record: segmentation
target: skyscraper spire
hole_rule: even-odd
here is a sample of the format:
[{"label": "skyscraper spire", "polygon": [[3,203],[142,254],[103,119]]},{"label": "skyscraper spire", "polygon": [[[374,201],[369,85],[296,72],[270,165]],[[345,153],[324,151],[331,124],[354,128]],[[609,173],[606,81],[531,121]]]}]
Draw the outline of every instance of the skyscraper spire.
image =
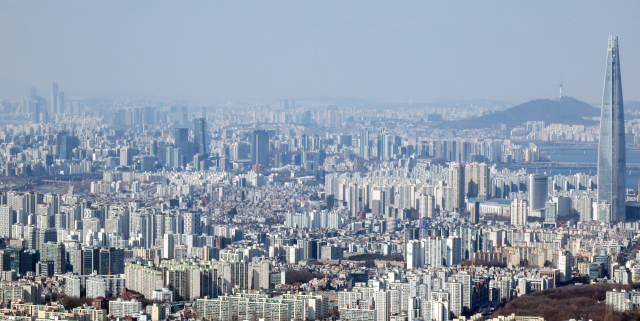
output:
[{"label": "skyscraper spire", "polygon": [[598,203],[610,203],[611,214],[607,221],[625,221],[625,196],[626,178],[625,174],[626,164],[626,155],[623,100],[621,84],[620,67],[617,36],[609,36],[608,51],[602,105],[598,165]]}]

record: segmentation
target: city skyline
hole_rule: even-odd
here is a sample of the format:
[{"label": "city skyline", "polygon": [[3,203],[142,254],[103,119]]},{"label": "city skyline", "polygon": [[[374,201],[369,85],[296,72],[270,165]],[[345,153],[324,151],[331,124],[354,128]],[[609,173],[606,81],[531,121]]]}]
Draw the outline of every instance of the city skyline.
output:
[{"label": "city skyline", "polygon": [[[640,69],[637,10],[640,3],[558,2],[341,2],[139,2],[0,2],[0,195],[0,320],[113,320],[424,321],[560,321],[573,320],[620,321],[640,318],[640,102],[623,101],[622,80],[632,99],[639,99]],[[601,71],[606,35],[608,39],[604,85]],[[33,86],[17,85],[3,77],[32,82]],[[621,62],[618,40],[629,57]],[[17,99],[5,94],[17,89]]]}]

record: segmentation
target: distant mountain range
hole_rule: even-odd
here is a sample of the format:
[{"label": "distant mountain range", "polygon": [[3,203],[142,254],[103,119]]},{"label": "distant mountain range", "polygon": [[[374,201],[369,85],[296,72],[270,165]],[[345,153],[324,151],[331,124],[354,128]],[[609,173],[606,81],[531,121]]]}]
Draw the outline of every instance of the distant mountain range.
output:
[{"label": "distant mountain range", "polygon": [[640,102],[636,101],[624,101],[624,106],[625,112],[630,111],[640,111]]},{"label": "distant mountain range", "polygon": [[501,124],[506,124],[508,128],[517,127],[528,121],[543,121],[547,124],[555,123],[573,125],[596,125],[597,121],[587,120],[582,117],[596,117],[600,116],[600,109],[593,107],[586,103],[571,97],[564,97],[559,100],[541,99],[530,101],[502,111],[479,117],[469,118],[456,121],[442,122],[441,127],[462,129],[469,128],[486,128]]}]

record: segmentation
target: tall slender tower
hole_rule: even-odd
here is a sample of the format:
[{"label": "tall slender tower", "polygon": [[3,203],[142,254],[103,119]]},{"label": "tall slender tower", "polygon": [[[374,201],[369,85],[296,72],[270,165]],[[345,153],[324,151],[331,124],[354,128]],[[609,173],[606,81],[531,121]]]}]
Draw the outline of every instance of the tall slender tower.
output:
[{"label": "tall slender tower", "polygon": [[626,164],[626,155],[623,100],[621,82],[618,43],[617,36],[609,36],[607,62],[606,67],[601,117],[600,136],[598,162],[598,203],[610,203],[611,213],[608,221],[625,221],[625,209]]},{"label": "tall slender tower", "polygon": [[562,83],[560,80],[559,89],[559,99],[562,99]]}]

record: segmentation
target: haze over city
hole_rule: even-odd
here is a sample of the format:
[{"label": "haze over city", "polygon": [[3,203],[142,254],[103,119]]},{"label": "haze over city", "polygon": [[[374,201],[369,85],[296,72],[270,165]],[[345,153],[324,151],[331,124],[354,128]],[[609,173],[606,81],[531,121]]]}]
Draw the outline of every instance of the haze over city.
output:
[{"label": "haze over city", "polygon": [[0,321],[499,321],[640,321],[640,79],[639,2],[375,1],[70,1],[0,1]]},{"label": "haze over city", "polygon": [[[640,87],[640,62],[631,59],[640,48],[636,32],[640,27],[636,14],[640,9],[639,2],[538,1],[525,3],[502,1],[480,2],[410,2],[402,4],[381,1],[315,2],[280,1],[274,2],[246,1],[223,2],[193,1],[186,2],[104,1],[25,2],[3,1],[0,5],[0,85],[0,94],[17,99],[30,86],[49,91],[50,83],[56,82],[68,88],[68,97],[89,98],[149,99],[162,101],[181,100],[204,102],[225,102],[229,100],[272,100],[314,97],[354,98],[378,101],[433,101],[439,99],[485,99],[506,101],[516,104],[539,98],[554,98],[559,81],[563,81],[566,94],[592,104],[600,103],[603,54],[596,54],[602,39],[611,34],[619,34],[625,53],[621,58],[625,65],[623,81],[628,89]],[[627,100],[640,100],[637,89],[625,92]]]}]

